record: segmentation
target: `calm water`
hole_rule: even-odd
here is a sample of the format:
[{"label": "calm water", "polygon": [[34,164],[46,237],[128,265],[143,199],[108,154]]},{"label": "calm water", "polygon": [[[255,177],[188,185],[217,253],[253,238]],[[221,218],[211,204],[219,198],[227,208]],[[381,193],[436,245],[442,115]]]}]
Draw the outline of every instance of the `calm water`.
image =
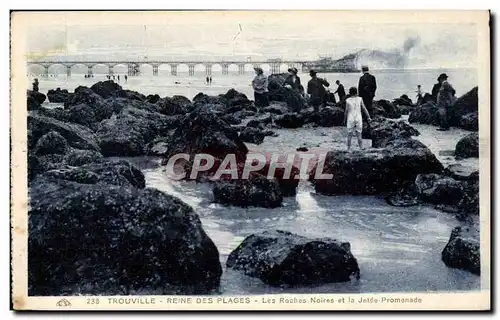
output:
[{"label": "calm water", "polygon": [[[390,292],[480,290],[480,278],[468,272],[447,268],[441,260],[441,252],[448,240],[451,230],[460,223],[451,215],[434,209],[426,205],[407,208],[390,207],[381,197],[351,196],[317,196],[308,182],[301,180],[297,196],[286,198],[282,207],[275,209],[226,207],[211,203],[211,185],[168,180],[158,158],[140,157],[129,159],[142,169],[146,177],[147,186],[156,188],[181,199],[194,208],[201,218],[204,228],[219,249],[224,270],[221,287],[221,294],[293,293]],[[248,235],[268,229],[281,229],[312,237],[330,237],[350,242],[352,250],[358,261],[361,271],[361,280],[352,282],[293,289],[274,288],[264,284],[258,279],[245,276],[238,272],[225,269],[225,262],[229,253]],[[195,76],[148,76],[130,77],[128,83],[120,82],[125,88],[148,94],[157,93],[161,96],[184,95],[191,98],[199,92],[214,94],[223,93],[232,87],[251,96],[250,82],[253,74],[220,76],[214,75],[211,87],[204,84],[204,77],[201,73]],[[293,152],[298,146],[306,146],[312,151],[316,149],[345,149],[345,128],[307,128],[277,130],[279,137],[266,137],[262,145],[247,144],[251,150],[260,151]],[[378,98],[391,99],[405,93],[411,96],[417,84],[422,84],[425,90],[430,90],[440,70],[412,72],[375,72],[379,85]],[[438,132],[433,126],[414,125],[422,134],[418,139],[424,142],[445,165],[457,162],[452,155],[456,142],[468,132],[455,128],[448,132]],[[75,75],[67,80],[65,75],[41,80],[40,88],[42,92],[58,87],[72,90],[79,85],[91,85],[97,81],[105,79],[105,75],[97,75],[91,79],[84,79],[82,75]],[[447,71],[459,95],[464,93],[477,84],[477,72],[473,70]],[[359,74],[327,74],[327,78],[332,82],[339,78],[346,87],[356,85]],[[477,159],[467,159],[459,163],[477,168]],[[303,82],[310,77],[302,75]]]},{"label": "calm water", "polygon": [[[152,76],[152,72],[134,77],[129,77],[128,82],[124,81],[122,72],[120,84],[125,88],[147,94],[158,94],[162,96],[183,95],[191,99],[198,93],[216,94],[225,93],[230,88],[234,88],[253,99],[253,92],[250,84],[254,74],[249,70],[243,75],[232,73],[225,75],[213,71],[213,85],[205,85],[205,75],[203,71],[198,71],[192,76],[182,72],[177,76],[170,76],[168,71],[160,70],[159,76]],[[445,71],[449,76],[449,80],[455,88],[458,96],[477,86],[477,69],[460,69],[446,70],[412,70],[390,71],[374,71],[373,73],[377,78],[378,87],[376,99],[391,99],[406,94],[415,101],[416,87],[419,83],[424,91],[430,92],[439,74]],[[58,87],[72,91],[79,85],[89,86],[98,81],[106,80],[105,74],[96,74],[93,78],[85,79],[83,74],[74,74],[70,77],[61,74],[46,78],[40,78],[40,91],[45,93],[50,89],[54,89]],[[332,90],[336,90],[335,80],[340,80],[347,89],[352,86],[357,86],[360,74],[354,73],[330,73],[318,75],[329,80]],[[308,74],[300,74],[301,80],[305,87],[310,78]],[[31,80],[28,87],[31,87]]]}]

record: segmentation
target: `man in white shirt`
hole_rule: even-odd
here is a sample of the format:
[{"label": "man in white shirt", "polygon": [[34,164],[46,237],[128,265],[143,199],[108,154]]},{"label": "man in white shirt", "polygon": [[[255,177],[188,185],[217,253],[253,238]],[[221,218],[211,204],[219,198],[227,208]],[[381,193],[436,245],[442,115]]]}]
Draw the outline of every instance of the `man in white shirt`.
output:
[{"label": "man in white shirt", "polygon": [[349,96],[346,100],[345,118],[344,121],[346,125],[347,129],[347,149],[350,150],[352,136],[356,134],[358,142],[360,149],[364,149],[362,146],[362,130],[363,126],[362,119],[362,111],[366,116],[369,122],[371,118],[368,111],[365,106],[362,98],[358,96],[358,89],[352,86],[349,90]]}]

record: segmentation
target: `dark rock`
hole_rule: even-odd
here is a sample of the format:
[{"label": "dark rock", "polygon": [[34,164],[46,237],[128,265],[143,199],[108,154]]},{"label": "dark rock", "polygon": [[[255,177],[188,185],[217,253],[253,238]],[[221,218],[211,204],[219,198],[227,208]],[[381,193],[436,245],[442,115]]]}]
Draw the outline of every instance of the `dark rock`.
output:
[{"label": "dark rock", "polygon": [[315,176],[318,166],[311,171],[310,178],[318,193],[330,195],[345,194],[376,194],[396,191],[415,180],[416,176],[421,173],[440,173],[443,169],[441,164],[430,150],[423,145],[419,148],[409,147],[402,146],[365,150],[361,152],[333,151],[327,153],[324,168],[321,173],[334,175],[331,179],[317,179]]},{"label": "dark rock", "polygon": [[[226,100],[226,105],[230,111],[232,107],[238,106],[243,107],[253,104],[252,103],[252,101],[248,99],[246,95],[232,88],[227,93],[223,95]],[[232,112],[237,111],[241,110],[241,108],[238,110],[238,108],[234,108],[233,107]]]},{"label": "dark rock", "polygon": [[256,112],[257,111],[249,110],[248,108],[240,111],[234,112],[232,115],[237,118],[242,119],[244,119],[251,116],[255,116]]},{"label": "dark rock", "polygon": [[49,170],[43,174],[43,177],[55,179],[72,181],[87,184],[95,184],[95,183],[116,185],[123,186],[128,186],[138,188],[145,188],[145,179],[143,173],[137,168],[125,160],[103,160],[87,164],[77,167],[62,166],[56,169]]},{"label": "dark rock", "polygon": [[126,107],[121,113],[101,122],[96,133],[98,137],[99,144],[102,150],[103,156],[137,156],[146,154],[146,144],[152,141],[155,137],[164,133],[173,128],[179,123],[179,119],[175,117],[170,117],[157,113],[130,107]]},{"label": "dark rock", "polygon": [[276,124],[284,128],[298,128],[303,126],[304,125],[304,121],[303,117],[299,114],[295,113],[286,113],[288,114],[281,115],[276,118],[275,121]]},{"label": "dark rock", "polygon": [[130,90],[118,90],[114,92],[114,96],[124,98],[131,100],[144,101],[146,101],[146,96],[138,92]]},{"label": "dark rock", "polygon": [[350,243],[342,242],[328,238],[311,239],[284,231],[278,230],[274,231],[266,231],[248,236],[229,256],[226,267],[243,271],[246,275],[259,278],[264,282],[273,286],[283,286],[318,285],[335,282],[346,282],[355,277],[359,280],[360,272],[357,261],[350,251]]},{"label": "dark rock", "polygon": [[69,146],[80,149],[85,149],[97,151],[100,151],[96,136],[86,127],[76,124],[63,122],[40,114],[35,112],[33,112],[28,115],[28,128],[31,132],[33,142],[34,141],[38,141],[39,138],[51,131],[57,132],[65,138]]},{"label": "dark rock", "polygon": [[465,94],[458,98],[451,108],[449,110],[449,124],[452,126],[459,126],[462,117],[468,114],[473,113],[478,114],[478,87],[474,87],[474,88]]},{"label": "dark rock", "polygon": [[479,230],[477,226],[464,226],[462,227],[457,227],[452,230],[450,238],[442,253],[442,261],[449,267],[465,270],[477,275],[480,275],[480,249]]},{"label": "dark rock", "polygon": [[238,131],[226,122],[221,119],[218,114],[201,109],[197,109],[182,119],[182,123],[176,126],[171,136],[170,148],[166,155],[166,159],[176,154],[183,153],[191,155],[191,159],[197,154],[203,153],[211,155],[218,159],[222,159],[228,154],[234,154],[238,163],[245,161],[248,150],[243,141],[239,138]]},{"label": "dark rock", "polygon": [[204,231],[198,216],[191,208],[178,199],[154,189],[141,189],[113,185],[83,184],[52,178],[41,178],[35,180],[30,189],[28,261],[28,292],[32,296],[84,295],[94,294],[113,295],[133,295],[138,294],[153,295],[206,294],[218,288],[222,271],[217,248]]},{"label": "dark rock", "polygon": [[260,129],[264,129],[267,126],[272,124],[273,119],[270,115],[268,116],[262,117],[255,119],[250,120],[247,124],[247,127],[251,127]]},{"label": "dark rock", "polygon": [[50,131],[39,138],[36,144],[35,148],[35,152],[37,155],[54,154],[64,154],[68,148],[68,144],[65,138],[59,133],[54,131]]},{"label": "dark rock", "polygon": [[401,96],[401,97],[393,99],[393,104],[399,106],[406,106],[413,107],[414,105],[411,99],[405,94]]},{"label": "dark rock", "polygon": [[415,183],[417,190],[422,198],[423,199],[428,202],[436,204],[457,204],[457,200],[461,199],[464,193],[463,188],[463,184],[459,181],[453,179],[453,178],[431,173],[432,174],[419,174],[416,178]]},{"label": "dark rock", "polygon": [[478,131],[479,129],[478,112],[473,112],[475,113],[469,113],[462,116],[459,122],[458,127],[471,131]]},{"label": "dark rock", "polygon": [[41,104],[45,101],[46,97],[45,95],[39,92],[31,91],[32,90],[27,90],[27,109],[28,111],[33,110],[37,110],[41,108]]},{"label": "dark rock", "polygon": [[43,107],[37,110],[37,114],[53,118],[60,121],[65,122],[71,122],[70,117],[68,111],[62,108],[43,108]]},{"label": "dark rock", "polygon": [[231,125],[237,125],[242,123],[242,120],[239,118],[238,118],[231,114],[227,114],[222,117],[222,118],[224,121]]},{"label": "dark rock", "polygon": [[434,102],[428,102],[424,104],[414,108],[412,112],[409,114],[408,123],[414,123],[434,125],[439,125],[439,113],[438,108]]},{"label": "dark rock", "polygon": [[284,114],[289,112],[289,110],[286,103],[284,102],[274,101],[268,106],[263,108],[262,111],[274,114],[278,114],[279,115]]},{"label": "dark rock", "polygon": [[303,152],[307,152],[308,150],[308,148],[306,147],[300,147],[296,149],[296,151]]},{"label": "dark rock", "polygon": [[323,127],[342,126],[344,121],[344,110],[338,107],[323,107],[318,113],[318,125]]},{"label": "dark rock", "polygon": [[96,83],[90,87],[90,89],[105,99],[112,96],[116,96],[116,92],[119,91],[123,90],[121,86],[113,81],[114,80],[109,80],[105,81],[101,81]]},{"label": "dark rock", "polygon": [[386,198],[387,203],[393,206],[402,207],[406,207],[418,205],[422,203],[423,201],[420,196],[416,187],[415,184],[411,184],[402,188],[396,192],[389,195]]},{"label": "dark rock", "polygon": [[[294,196],[297,194],[297,190],[299,179],[294,178],[300,174],[299,168],[293,165],[285,167],[286,169],[280,166],[276,166],[275,169],[274,174],[269,174],[271,167],[270,161],[268,161],[262,169],[256,172],[261,174],[266,177],[272,176],[278,182],[281,192],[283,196]],[[289,176],[287,171],[290,172]],[[283,162],[282,165],[286,165]]]},{"label": "dark rock", "polygon": [[475,174],[476,179],[471,179],[463,182],[463,197],[459,200],[458,205],[458,209],[460,213],[466,216],[471,215],[479,215],[480,211],[479,185],[479,174]]},{"label": "dark rock", "polygon": [[129,99],[120,97],[113,97],[105,100],[112,108],[113,112],[117,114],[121,113],[124,109],[131,108],[139,109],[151,112],[155,112],[160,113],[161,109],[160,105],[150,103],[146,101],[141,101],[133,99]]},{"label": "dark rock", "polygon": [[404,139],[408,139],[412,136],[417,136],[420,134],[419,131],[414,128],[410,125],[403,121],[394,121],[382,118],[376,118],[364,127],[363,138],[372,140],[372,147],[376,148],[385,147],[390,141]]},{"label": "dark rock", "polygon": [[478,133],[471,133],[458,141],[455,150],[455,157],[460,159],[462,158],[475,157],[479,157],[479,137]]},{"label": "dark rock", "polygon": [[193,98],[193,102],[195,106],[210,104],[220,105],[224,106],[224,110],[227,102],[224,96],[223,95],[215,96],[209,96],[205,94],[201,93],[199,93]]},{"label": "dark rock", "polygon": [[82,103],[77,105],[69,107],[66,111],[68,115],[69,121],[83,125],[90,128],[95,129],[96,123],[102,120],[97,118],[93,109],[85,103]]},{"label": "dark rock", "polygon": [[80,166],[96,162],[102,159],[103,157],[101,153],[95,151],[89,150],[84,150],[74,149],[72,150],[66,154],[65,159],[65,163],[70,166]]},{"label": "dark rock", "polygon": [[69,90],[57,88],[56,90],[49,90],[47,94],[47,99],[48,97],[49,102],[54,103],[63,103],[68,99],[71,94],[67,91]]},{"label": "dark rock", "polygon": [[216,182],[213,188],[213,198],[215,203],[245,207],[254,206],[258,207],[273,208],[281,206],[283,198],[278,182],[274,179],[269,179],[262,175],[258,174],[251,174],[248,179],[224,180],[220,180]]},{"label": "dark rock", "polygon": [[98,122],[103,120],[110,118],[114,111],[113,106],[101,96],[92,90],[88,88],[83,86],[78,86],[75,90],[73,95],[71,95],[64,105],[66,109],[70,108],[72,106],[78,105],[83,103],[91,107]]},{"label": "dark rock", "polygon": [[398,108],[402,116],[403,115],[408,115],[416,108],[412,107],[403,105],[397,105]]},{"label": "dark rock", "polygon": [[387,118],[396,119],[401,117],[401,113],[396,105],[387,100],[379,100],[373,102],[373,115],[376,116],[381,116]]},{"label": "dark rock", "polygon": [[172,96],[174,97],[169,97],[161,98],[158,102],[157,100],[156,104],[161,107],[159,112],[168,115],[183,115],[187,113],[192,105],[190,100],[182,96]]},{"label": "dark rock", "polygon": [[456,180],[464,181],[469,180],[473,180],[478,179],[479,173],[478,169],[462,165],[463,164],[453,164],[444,169],[444,175],[448,176]]},{"label": "dark rock", "polygon": [[306,107],[305,100],[300,93],[295,90],[288,89],[283,86],[286,78],[288,74],[274,74],[269,76],[268,77],[268,96],[270,101],[279,101],[287,103],[288,110],[295,112],[299,112]]},{"label": "dark rock", "polygon": [[251,127],[246,127],[240,132],[239,137],[242,141],[255,144],[259,144],[263,143],[266,133],[263,131],[259,129]]},{"label": "dark rock", "polygon": [[153,94],[155,95],[148,95],[146,99],[147,102],[152,103],[156,103],[160,100],[160,96],[157,94]]}]

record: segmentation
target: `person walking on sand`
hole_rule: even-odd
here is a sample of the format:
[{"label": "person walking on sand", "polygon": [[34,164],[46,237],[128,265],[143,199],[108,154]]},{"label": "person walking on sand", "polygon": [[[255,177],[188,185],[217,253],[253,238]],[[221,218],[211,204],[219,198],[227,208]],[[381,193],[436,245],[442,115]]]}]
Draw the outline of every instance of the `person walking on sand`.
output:
[{"label": "person walking on sand", "polygon": [[447,81],[448,77],[444,72],[438,78],[441,82],[441,86],[438,92],[437,97],[437,102],[440,118],[440,127],[436,130],[443,131],[447,131],[450,129],[449,122],[449,117],[450,109],[451,105],[455,102],[455,94],[456,92],[452,85]]},{"label": "person walking on sand", "polygon": [[377,88],[376,80],[375,76],[370,74],[368,66],[362,66],[362,70],[363,74],[359,80],[358,87],[359,95],[362,99],[366,109],[367,109],[371,117],[373,114],[372,106],[373,104],[373,98],[375,97],[375,93]]},{"label": "person walking on sand", "polygon": [[124,75],[125,82],[127,82],[128,78],[128,76],[126,75]]},{"label": "person walking on sand", "polygon": [[207,75],[205,80],[207,85],[209,84],[209,75],[208,77]]},{"label": "person walking on sand", "polygon": [[120,77],[121,76],[117,75],[117,80],[120,81]]},{"label": "person walking on sand", "polygon": [[362,113],[364,113],[369,123],[371,120],[370,114],[365,106],[362,98],[358,96],[358,90],[354,87],[349,88],[349,97],[345,101],[346,105],[344,122],[347,128],[347,149],[350,150],[352,136],[355,134],[357,138],[359,147],[361,149],[363,149],[362,142],[362,130],[363,126]]},{"label": "person walking on sand", "polygon": [[325,87],[329,87],[330,84],[324,79],[317,77],[317,72],[311,69],[309,73],[312,79],[308,81],[307,92],[310,96],[310,102],[316,112],[320,111],[320,106],[324,106],[326,98],[327,92]]},{"label": "person walking on sand", "polygon": [[252,86],[254,90],[254,94],[255,106],[259,108],[265,107],[269,105],[268,96],[268,80],[266,76],[264,76],[262,68],[257,67],[254,68],[256,75],[252,81]]},{"label": "person walking on sand", "polygon": [[344,99],[346,95],[344,87],[339,80],[336,80],[337,88],[337,90],[333,93],[335,94],[336,92],[339,98],[339,102],[342,102]]},{"label": "person walking on sand", "polygon": [[210,76],[209,79],[209,83],[211,86],[212,82],[212,76]]},{"label": "person walking on sand", "polygon": [[33,84],[32,83],[33,89],[32,91],[37,92],[39,92],[39,82],[37,78],[35,78]]}]

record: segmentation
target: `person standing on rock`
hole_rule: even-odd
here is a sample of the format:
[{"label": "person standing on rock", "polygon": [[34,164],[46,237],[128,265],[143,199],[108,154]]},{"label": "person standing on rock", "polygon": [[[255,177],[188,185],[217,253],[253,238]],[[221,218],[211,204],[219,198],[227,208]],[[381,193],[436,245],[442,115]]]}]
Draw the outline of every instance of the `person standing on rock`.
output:
[{"label": "person standing on rock", "polygon": [[311,69],[309,73],[312,79],[308,81],[307,92],[310,96],[310,102],[316,112],[320,111],[320,106],[324,106],[327,96],[327,92],[325,87],[329,87],[330,84],[324,79],[317,77],[317,72]]},{"label": "person standing on rock", "polygon": [[35,78],[33,84],[32,83],[33,87],[33,91],[35,92],[39,92],[39,82],[37,78]]},{"label": "person standing on rock", "polygon": [[359,148],[363,150],[362,141],[362,127],[363,129],[362,113],[364,113],[370,123],[371,119],[370,114],[365,106],[362,98],[358,96],[358,90],[354,87],[349,88],[349,97],[345,101],[346,105],[344,118],[344,122],[347,128],[347,149],[350,150],[352,136],[355,134],[357,137]]},{"label": "person standing on rock", "polygon": [[254,68],[256,75],[252,81],[252,86],[254,90],[254,94],[255,106],[259,108],[265,107],[269,105],[268,96],[268,81],[267,77],[263,73],[263,69],[259,67]]},{"label": "person standing on rock", "polygon": [[337,90],[333,93],[335,94],[336,92],[339,98],[339,102],[342,102],[344,99],[346,95],[344,87],[339,80],[336,80],[337,88]]},{"label": "person standing on rock", "polygon": [[372,117],[373,113],[372,106],[373,104],[373,98],[375,97],[375,93],[377,88],[376,80],[375,76],[370,74],[368,66],[362,66],[363,75],[360,77],[358,85],[359,95],[363,100],[365,106]]},{"label": "person standing on rock", "polygon": [[455,101],[455,94],[456,92],[452,85],[447,81],[448,77],[444,72],[438,77],[438,81],[441,80],[441,86],[438,92],[437,97],[437,103],[439,111],[440,119],[440,127],[436,130],[442,131],[446,131],[450,129],[449,122],[449,118],[450,108]]}]

